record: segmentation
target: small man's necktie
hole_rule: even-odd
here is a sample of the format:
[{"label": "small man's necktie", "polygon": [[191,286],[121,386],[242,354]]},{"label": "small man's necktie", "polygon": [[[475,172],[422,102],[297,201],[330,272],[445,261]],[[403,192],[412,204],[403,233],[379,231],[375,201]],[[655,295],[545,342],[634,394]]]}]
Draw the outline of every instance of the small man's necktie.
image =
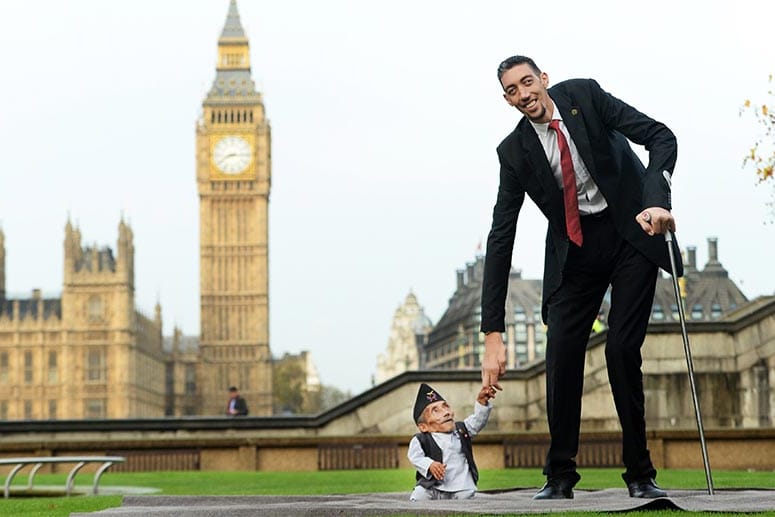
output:
[{"label": "small man's necktie", "polygon": [[565,210],[565,218],[567,235],[571,241],[578,246],[582,247],[583,239],[579,215],[575,173],[572,161],[571,153],[566,139],[559,126],[559,120],[555,119],[549,123],[549,127],[555,131],[559,149],[562,174],[563,191]]}]

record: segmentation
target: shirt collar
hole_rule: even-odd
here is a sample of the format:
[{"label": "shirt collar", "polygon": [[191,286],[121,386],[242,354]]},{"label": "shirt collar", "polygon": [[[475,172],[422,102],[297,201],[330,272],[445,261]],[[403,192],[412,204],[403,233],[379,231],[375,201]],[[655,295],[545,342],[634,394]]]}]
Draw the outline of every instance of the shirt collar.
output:
[{"label": "shirt collar", "polygon": [[[537,123],[529,119],[528,119],[530,123],[533,127],[536,132],[540,135],[544,135],[548,134],[549,128],[549,123]],[[562,117],[554,101],[550,97],[553,107],[553,111],[552,120],[558,120],[563,121]]]}]

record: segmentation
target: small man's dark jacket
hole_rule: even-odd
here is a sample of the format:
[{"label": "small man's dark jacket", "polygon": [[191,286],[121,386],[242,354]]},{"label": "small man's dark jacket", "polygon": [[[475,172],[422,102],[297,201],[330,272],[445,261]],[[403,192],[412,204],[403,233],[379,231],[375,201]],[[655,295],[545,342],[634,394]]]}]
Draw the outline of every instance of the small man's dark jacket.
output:
[{"label": "small man's dark jacket", "polygon": [[[456,430],[461,441],[461,448],[463,453],[466,458],[474,483],[478,483],[479,474],[478,469],[474,461],[472,449],[472,440],[464,422],[455,422]],[[443,463],[443,453],[429,432],[415,434],[426,456],[440,463]],[[439,483],[428,471],[428,477],[423,476],[418,472],[416,472],[417,485],[422,486],[427,489],[432,487]]]}]

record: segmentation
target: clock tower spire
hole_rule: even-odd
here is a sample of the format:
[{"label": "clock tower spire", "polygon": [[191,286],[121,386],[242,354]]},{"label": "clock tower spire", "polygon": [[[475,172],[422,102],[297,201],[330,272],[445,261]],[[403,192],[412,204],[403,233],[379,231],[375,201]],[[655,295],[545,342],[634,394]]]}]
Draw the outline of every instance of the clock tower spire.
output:
[{"label": "clock tower spire", "polygon": [[227,17],[225,24],[218,41],[218,60],[217,69],[219,72],[224,71],[231,71],[233,72],[242,71],[247,79],[250,79],[250,66],[249,43],[244,31],[237,8],[236,0],[231,0]]},{"label": "clock tower spire", "polygon": [[229,10],[227,15],[227,19],[220,37],[220,41],[231,39],[238,39],[243,40],[247,45],[247,38],[242,27],[238,10],[236,0],[230,0]]},{"label": "clock tower spire", "polygon": [[203,414],[224,414],[228,387],[237,386],[247,401],[251,415],[270,415],[272,411],[272,365],[269,344],[268,253],[268,208],[271,172],[271,130],[265,112],[262,96],[251,76],[249,42],[241,23],[236,0],[230,0],[227,18],[219,39],[215,79],[203,103],[202,116],[196,127],[196,173],[200,204],[200,309],[201,317],[200,346],[201,358],[200,385]]}]

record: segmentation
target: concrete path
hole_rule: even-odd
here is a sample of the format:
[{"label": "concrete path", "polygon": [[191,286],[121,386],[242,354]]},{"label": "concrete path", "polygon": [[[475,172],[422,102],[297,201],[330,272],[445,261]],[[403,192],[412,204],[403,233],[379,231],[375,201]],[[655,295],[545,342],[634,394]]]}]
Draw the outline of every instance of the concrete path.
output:
[{"label": "concrete path", "polygon": [[563,512],[568,511],[590,511],[609,512],[633,510],[665,509],[696,511],[751,512],[775,511],[775,490],[717,490],[714,496],[709,496],[706,491],[690,490],[668,490],[669,497],[651,500],[629,498],[626,490],[617,488],[593,491],[576,490],[574,500],[546,501],[532,501],[536,489],[520,489],[491,494],[479,493],[473,500],[412,502],[408,501],[408,493],[368,494],[318,496],[125,496],[121,507],[85,514],[72,514],[73,517],[121,517],[156,516],[228,517],[260,515],[265,516],[330,516],[353,515],[379,516],[401,514],[423,515],[506,514]]}]

